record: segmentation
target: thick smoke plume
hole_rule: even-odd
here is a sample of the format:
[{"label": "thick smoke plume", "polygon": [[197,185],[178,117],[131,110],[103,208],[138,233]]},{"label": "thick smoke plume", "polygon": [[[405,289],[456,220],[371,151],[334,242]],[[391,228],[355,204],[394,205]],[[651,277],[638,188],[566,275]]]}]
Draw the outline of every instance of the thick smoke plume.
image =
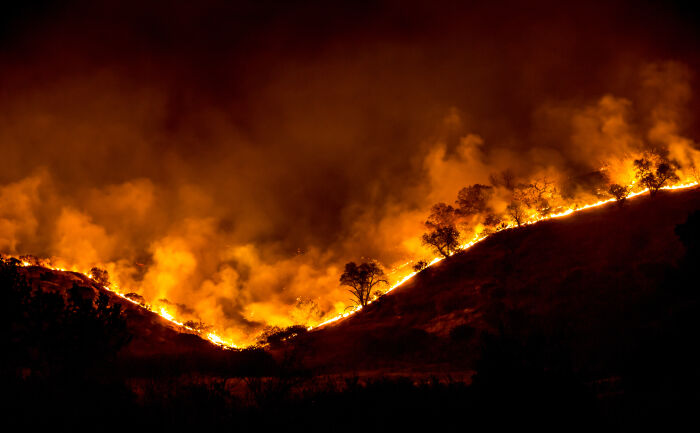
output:
[{"label": "thick smoke plume", "polygon": [[[309,3],[272,7],[258,3],[209,1],[201,6],[80,2],[33,11],[14,10],[0,39],[0,253],[46,256],[56,265],[85,270],[103,266],[117,283],[183,320],[202,320],[236,343],[250,343],[265,326],[315,323],[343,311],[350,302],[338,279],[345,261],[376,258],[394,279],[410,268],[410,261],[433,256],[420,241],[428,211],[435,202],[454,203],[459,189],[470,184],[490,184],[493,175],[509,171],[519,183],[547,177],[574,202],[600,197],[604,183],[630,184],[633,160],[646,152],[662,153],[681,164],[681,177],[693,177],[699,164],[694,77],[698,66],[694,28],[678,11],[622,2],[556,10],[547,3],[524,8],[506,2],[498,7],[443,5]],[[496,187],[491,207],[504,211],[512,192]],[[634,10],[655,9],[653,23]]]}]

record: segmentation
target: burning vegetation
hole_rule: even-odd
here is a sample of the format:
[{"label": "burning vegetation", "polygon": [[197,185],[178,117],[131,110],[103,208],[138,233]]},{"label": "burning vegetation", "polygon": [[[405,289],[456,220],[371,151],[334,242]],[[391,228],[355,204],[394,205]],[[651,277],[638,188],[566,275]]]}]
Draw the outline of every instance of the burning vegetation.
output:
[{"label": "burning vegetation", "polygon": [[[46,259],[51,267],[89,273],[94,266],[109,273],[110,284],[142,305],[240,345],[254,344],[265,327],[314,326],[345,312],[354,303],[339,280],[346,263],[378,263],[391,287],[433,259],[454,253],[462,245],[504,228],[639,191],[697,181],[697,47],[684,13],[673,19],[673,8],[623,3],[566,5],[567,14],[547,3],[535,8],[451,3],[432,7],[412,5],[400,9],[406,20],[395,20],[395,5],[371,9],[349,4],[297,4],[278,9],[269,5],[212,0],[208,7],[115,4],[65,5],[65,12],[48,9],[7,13],[0,49],[0,253],[15,257],[31,254]],[[646,174],[638,179],[634,161],[647,159]],[[431,208],[440,202],[446,207],[432,216]]]},{"label": "burning vegetation", "polygon": [[[664,367],[657,385],[680,383],[672,364],[645,351],[644,346],[696,360],[677,345],[691,333],[697,298],[683,287],[696,287],[697,213],[683,223],[658,216],[665,212],[686,217],[692,206],[669,196],[693,197],[700,179],[699,26],[686,3],[629,2],[457,2],[257,1],[151,2],[77,1],[7,7],[0,17],[0,280],[6,295],[4,333],[12,353],[4,360],[3,377],[28,409],[35,395],[55,396],[77,382],[72,395],[98,414],[90,395],[106,396],[106,407],[147,408],[184,425],[188,403],[201,400],[195,411],[234,424],[239,416],[253,430],[260,418],[294,418],[294,407],[338,416],[355,402],[376,399],[385,410],[352,416],[356,432],[368,417],[387,430],[416,428],[408,417],[397,426],[380,424],[387,411],[417,412],[424,400],[426,413],[441,412],[454,399],[478,416],[494,415],[479,405],[505,396],[517,417],[536,412],[538,401],[569,418],[582,415],[541,394],[522,412],[515,408],[536,386],[591,408],[590,396],[633,394],[643,401],[643,375],[609,356],[621,342],[597,345],[608,333],[582,326],[573,330],[559,315],[536,315],[551,305],[562,311],[585,304],[587,314],[631,337],[629,356],[656,360]],[[558,231],[574,245],[570,249],[536,236],[555,223],[606,214],[627,248],[605,248],[577,250],[586,240]],[[524,251],[523,238],[581,260],[579,264],[544,270],[539,282],[527,283],[540,255]],[[390,357],[392,369],[407,371],[408,382],[373,382],[374,360]],[[669,264],[650,255],[625,262],[629,270],[608,269],[621,256],[651,245],[678,261]],[[463,375],[462,385],[423,377],[446,367]],[[664,227],[666,238],[651,238],[652,219]],[[363,365],[365,377],[335,377]],[[606,316],[626,316],[633,309],[629,328]],[[588,287],[608,303],[587,302]],[[567,356],[591,365],[570,367]],[[673,395],[684,400],[691,392],[676,389]],[[607,297],[612,285],[626,288]],[[494,275],[478,274],[484,264]],[[646,226],[631,218],[651,218]]]},{"label": "burning vegetation", "polygon": [[[463,426],[465,410],[471,425],[483,428],[513,428],[525,423],[556,431],[579,417],[581,429],[624,430],[628,424],[677,425],[692,411],[697,397],[697,355],[690,344],[697,332],[697,268],[700,216],[697,211],[687,216],[687,209],[697,209],[698,189],[678,188],[672,193],[643,194],[620,209],[608,206],[561,221],[502,232],[481,242],[472,254],[458,254],[408,283],[407,292],[366,305],[367,315],[358,315],[343,325],[310,332],[303,326],[267,328],[254,349],[215,349],[213,345],[173,356],[135,357],[127,350],[141,330],[129,326],[129,301],[109,292],[85,275],[42,268],[34,258],[0,260],[0,285],[5,295],[3,320],[11,350],[2,367],[3,388],[15,397],[8,407],[23,425],[41,425],[46,420],[87,428],[110,418],[119,427],[152,422],[173,429],[229,424],[243,430],[289,427],[290,421],[311,431],[325,428],[351,407],[379,404],[387,410],[370,412],[360,420],[342,421],[342,428],[357,429],[365,424],[431,428]],[[348,277],[367,284],[370,266],[349,267]],[[70,277],[83,283],[56,286],[56,276]],[[388,364],[395,376],[378,376],[375,370]],[[564,276],[551,271],[552,265],[570,272]],[[605,254],[619,255],[620,261],[605,260]],[[488,279],[500,281],[508,290],[501,290]],[[661,410],[646,412],[647,401]],[[644,238],[619,243],[630,235]],[[42,275],[28,280],[29,272]],[[601,230],[600,220],[611,224]],[[502,419],[504,411],[515,418]]]},{"label": "burning vegetation", "polygon": [[[458,252],[466,249],[495,233],[552,218],[558,218],[615,201],[622,206],[627,199],[647,193],[653,197],[658,191],[689,188],[698,185],[696,164],[700,163],[700,152],[690,147],[674,146],[630,154],[623,159],[604,164],[597,172],[593,183],[581,184],[564,179],[554,171],[539,175],[527,181],[522,181],[509,169],[489,175],[489,184],[473,184],[459,189],[453,205],[443,202],[433,205],[424,226],[426,231],[421,238],[423,246],[438,256],[431,258],[417,258],[395,267],[387,273],[377,259],[359,264],[348,262],[339,280],[341,286],[349,286],[354,306],[344,306],[338,315],[328,318],[329,311],[320,309],[317,300],[299,297],[288,317],[281,321],[282,327],[270,325],[265,329],[280,329],[292,326],[316,327],[331,323],[358,311],[380,296],[393,290],[422,270]],[[106,289],[127,300],[159,315],[184,331],[196,333],[216,344],[231,347],[237,346],[226,330],[202,319],[200,308],[173,302],[164,297],[150,301],[139,291],[121,289],[118,284],[110,280],[110,274],[105,268],[111,268],[117,273],[117,281],[122,280],[121,265],[107,262],[104,269],[95,265],[85,272],[78,266],[58,266],[53,263],[65,263],[62,258],[40,259],[29,254],[15,259],[24,266],[42,266],[53,270],[81,272]],[[617,179],[630,179],[629,183],[623,185],[613,182]],[[168,279],[163,279],[164,288],[173,283]],[[615,171],[612,166],[622,167],[627,171]],[[388,285],[384,291],[377,288],[382,284]],[[690,142],[682,141],[683,146]]]}]

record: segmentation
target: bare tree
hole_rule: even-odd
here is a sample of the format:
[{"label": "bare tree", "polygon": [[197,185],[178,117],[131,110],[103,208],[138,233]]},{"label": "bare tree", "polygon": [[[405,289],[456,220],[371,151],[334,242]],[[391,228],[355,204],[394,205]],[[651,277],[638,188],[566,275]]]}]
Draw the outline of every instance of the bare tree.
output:
[{"label": "bare tree", "polygon": [[553,182],[546,177],[542,177],[534,180],[530,183],[517,185],[514,190],[514,199],[523,205],[534,210],[544,218],[551,213],[552,209],[550,202],[555,198],[558,193]]},{"label": "bare tree", "polygon": [[340,283],[345,286],[352,287],[348,290],[354,297],[353,301],[362,306],[366,306],[375,290],[375,287],[381,284],[388,284],[385,274],[376,262],[373,261],[369,262],[364,262],[358,265],[354,262],[350,262],[345,265],[345,270],[340,279]]},{"label": "bare tree", "polygon": [[650,158],[644,157],[634,161],[636,173],[636,177],[643,185],[649,189],[650,195],[654,196],[667,182],[674,182],[679,180],[676,170],[679,165],[674,161],[669,161],[660,157],[656,163]]},{"label": "bare tree", "polygon": [[522,203],[518,200],[513,200],[506,208],[507,213],[517,225],[517,226],[521,226],[525,221],[526,215],[525,208]]},{"label": "bare tree", "polygon": [[528,185],[532,190],[536,192],[536,196],[537,198],[553,196],[556,192],[554,182],[550,180],[545,176],[545,177],[538,178]]}]

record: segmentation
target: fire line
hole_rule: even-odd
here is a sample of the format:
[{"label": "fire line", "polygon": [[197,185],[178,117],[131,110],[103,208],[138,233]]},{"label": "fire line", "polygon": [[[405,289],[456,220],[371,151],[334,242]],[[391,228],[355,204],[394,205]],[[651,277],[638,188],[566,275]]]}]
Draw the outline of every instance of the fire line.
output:
[{"label": "fire line", "polygon": [[[615,197],[574,208],[570,208],[564,211],[546,216],[532,219],[522,223],[521,226],[531,225],[546,220],[565,217],[581,211],[602,206],[616,201]],[[362,305],[358,305],[351,310],[323,322],[315,326],[309,326],[308,330],[317,329],[329,324],[335,323],[356,313],[362,309]],[[477,236],[470,241],[459,246],[459,250],[449,255],[451,255],[467,250],[490,236],[489,234],[484,236]],[[415,276],[419,272],[412,272],[395,283],[381,296],[383,296],[393,291]],[[691,188],[700,184],[696,181],[659,188],[663,190],[678,190]],[[631,199],[642,195],[650,191],[647,188],[637,192],[629,193],[625,199]],[[520,227],[517,224],[511,223],[504,227],[497,229],[495,233]],[[443,257],[436,257],[425,267],[427,268],[436,264],[443,260]],[[374,298],[368,302],[367,306],[380,297]]]},{"label": "fire line", "polygon": [[[150,305],[137,302],[123,294],[119,287],[115,283],[109,286],[103,285],[102,288],[139,307],[152,312],[180,329],[196,334],[218,346],[229,349],[236,349],[241,347],[230,341],[226,341],[215,332],[202,332],[184,324],[176,319],[164,306],[157,311],[153,310]],[[615,197],[578,207],[572,207],[561,212],[534,218],[522,223],[521,226],[531,225],[546,220],[565,217],[581,211],[606,205],[615,202]],[[362,310],[362,306],[359,305],[350,310],[318,324],[307,328],[310,331],[338,322]],[[395,282],[385,293],[370,300],[367,305],[400,287],[415,276],[419,272],[412,272]],[[489,234],[484,236],[477,236],[470,241],[460,245],[458,250],[454,254],[465,251],[489,237]],[[681,190],[698,186],[699,182],[688,182],[659,188],[663,190]],[[649,188],[627,194],[626,199],[634,198],[649,192]],[[60,272],[69,272],[64,268],[42,264],[37,266]],[[517,224],[511,223],[498,229],[494,233],[517,228]],[[75,269],[69,271],[78,273],[94,281],[92,274]],[[434,257],[426,268],[434,265],[442,261],[444,257]],[[36,266],[21,260],[21,265],[25,267]]]}]

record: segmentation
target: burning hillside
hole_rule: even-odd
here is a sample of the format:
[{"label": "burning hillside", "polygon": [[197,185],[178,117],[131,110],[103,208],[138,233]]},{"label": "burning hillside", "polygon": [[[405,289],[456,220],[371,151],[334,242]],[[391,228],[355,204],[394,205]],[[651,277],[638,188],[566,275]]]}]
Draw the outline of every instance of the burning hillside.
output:
[{"label": "burning hillside", "polygon": [[[585,373],[591,380],[627,368],[623,363],[636,361],[618,359],[619,353],[639,344],[646,344],[679,317],[692,313],[697,306],[696,283],[680,269],[688,265],[689,241],[678,237],[679,229],[691,213],[700,211],[700,190],[696,187],[678,190],[667,190],[652,198],[646,195],[623,206],[600,206],[587,209],[570,217],[553,219],[520,229],[501,232],[420,272],[402,285],[401,289],[380,298],[345,320],[332,323],[308,335],[304,344],[311,347],[307,361],[319,371],[363,371],[367,374],[451,374],[456,377],[474,370],[482,354],[484,337],[511,333],[525,339],[536,335],[557,340],[567,348],[574,369]],[[685,324],[694,330],[698,324]]]},{"label": "burning hillside", "polygon": [[59,269],[52,269],[47,264],[29,263],[30,257],[21,262],[11,258],[3,260],[8,263],[15,263],[21,271],[21,276],[29,282],[28,290],[32,292],[54,293],[64,297],[68,296],[72,286],[76,286],[87,299],[95,300],[102,296],[107,296],[109,304],[119,306],[126,316],[127,329],[132,338],[124,351],[134,356],[155,353],[186,353],[198,350],[209,350],[206,342],[197,338],[182,337],[182,333],[201,337],[216,345],[223,345],[213,333],[200,330],[174,320],[165,312],[156,312],[132,293],[122,294],[115,286],[96,281],[93,275]]},{"label": "burning hillside", "polygon": [[[649,354],[646,346],[690,360],[681,343],[693,329],[696,298],[683,287],[694,287],[694,203],[700,178],[699,17],[688,1],[561,1],[429,2],[415,0],[262,2],[258,0],[147,1],[123,0],[14,2],[0,13],[0,279],[6,292],[4,337],[12,355],[0,366],[19,408],[33,408],[39,395],[56,418],[77,419],[68,398],[56,398],[62,389],[105,419],[126,418],[127,407],[149,418],[205,428],[202,418],[256,426],[256,416],[281,422],[298,407],[322,417],[341,417],[344,397],[367,409],[384,388],[340,376],[359,371],[371,379],[409,372],[406,384],[391,383],[382,400],[413,414],[424,402],[427,412],[447,410],[452,400],[486,417],[482,403],[510,394],[514,419],[535,415],[539,403],[566,418],[579,419],[574,407],[593,412],[603,393],[592,383],[611,383],[609,394],[642,397],[646,388],[635,358],[656,359],[671,376],[659,372],[655,385],[683,383],[677,372],[696,373]],[[467,379],[456,388],[439,380],[419,385],[422,375],[446,370]],[[687,389],[674,389],[672,406],[693,400]],[[532,388],[572,398],[529,399]],[[369,425],[363,412],[352,411],[354,432]],[[375,425],[404,431],[417,426],[406,416],[400,424]],[[461,421],[444,430],[464,430]],[[427,418],[421,429],[435,431]],[[519,400],[533,404],[517,410]]]},{"label": "burning hillside", "polygon": [[[461,238],[447,250],[503,229],[645,189],[634,161],[648,161],[647,172],[668,177],[663,187],[697,182],[698,164],[695,78],[698,62],[689,15],[668,6],[661,9],[618,2],[568,6],[564,12],[546,2],[534,7],[448,4],[434,8],[416,4],[402,7],[398,22],[392,3],[376,8],[352,4],[300,4],[278,8],[253,2],[211,2],[205,7],[143,5],[112,1],[8,13],[7,35],[0,42],[0,253],[10,256],[36,255],[52,268],[89,273],[93,266],[107,271],[120,294],[134,293],[160,315],[213,330],[212,339],[244,347],[271,327],[316,326],[347,312],[354,304],[338,281],[347,262],[376,261],[393,287],[412,273],[412,267],[440,255],[422,241],[424,233],[443,244],[444,221],[431,220],[434,204],[460,211],[453,223]],[[426,219],[435,223],[426,234]]]},{"label": "burning hillside", "polygon": [[[585,414],[585,429],[647,423],[658,427],[668,413],[684,414],[695,402],[697,388],[691,375],[698,361],[690,343],[698,331],[697,257],[700,252],[700,190],[693,186],[640,195],[619,205],[597,205],[569,215],[501,231],[418,272],[398,289],[373,301],[347,319],[323,326],[312,332],[268,335],[266,350],[222,350],[193,335],[194,331],[151,312],[143,305],[106,289],[100,271],[88,276],[70,271],[56,271],[11,259],[0,262],[0,281],[14,303],[13,289],[33,299],[20,309],[12,308],[1,317],[15,319],[10,366],[18,362],[20,402],[47,395],[42,387],[67,386],[56,378],[70,377],[71,404],[99,392],[106,407],[90,409],[101,414],[113,407],[115,418],[130,423],[145,419],[198,424],[232,422],[244,429],[256,429],[261,423],[278,427],[291,417],[311,425],[321,419],[333,420],[347,409],[347,402],[378,401],[388,412],[368,414],[369,419],[385,418],[408,407],[422,415],[427,407],[438,419],[418,415],[414,418],[427,425],[459,423],[463,407],[472,408],[471,423],[489,427],[504,408],[521,422],[537,422],[555,428]],[[68,299],[68,315],[50,307],[52,297],[40,294],[63,293]],[[92,375],[118,389],[84,389],[81,383]],[[53,338],[24,338],[26,319]],[[125,327],[134,340],[124,339],[122,322],[112,320],[115,305],[125,310]],[[30,285],[8,286],[7,280],[16,270]],[[257,414],[271,409],[285,416],[260,421]],[[644,413],[640,396],[662,411]],[[418,421],[393,417],[392,425],[412,424]],[[55,406],[59,415],[74,412],[65,404]],[[197,411],[179,409],[179,399],[196,407]],[[120,350],[103,360],[105,349],[123,346]],[[556,412],[541,420],[542,407]],[[55,325],[46,320],[54,313],[60,320]],[[96,308],[98,321],[85,312]],[[67,346],[48,350],[54,341]],[[679,402],[669,409],[667,399]],[[46,357],[55,363],[36,362]]]},{"label": "burning hillside", "polygon": [[[696,187],[699,183],[691,178],[691,182],[666,185],[661,182],[657,185],[651,184],[651,187],[643,185],[637,187],[633,184],[623,187],[624,193],[619,196],[584,205],[573,205],[562,210],[561,206],[554,211],[543,212],[523,207],[521,219],[517,219],[507,222],[499,219],[496,227],[489,231],[481,230],[471,241],[455,246],[453,251],[441,251],[443,256],[424,261],[424,265],[405,275],[400,277],[385,291],[379,292],[381,295],[367,293],[367,306],[384,295],[389,293],[411,280],[417,273],[438,263],[446,257],[450,256],[459,251],[465,251],[494,234],[506,230],[526,226],[550,219],[566,217],[578,212],[614,203],[622,203],[626,200],[635,198],[645,194],[656,194],[656,191],[671,191],[682,190]],[[108,281],[107,272],[96,267],[82,273],[74,268],[71,272],[75,275],[79,275],[93,284],[100,290],[104,290],[120,298],[125,302],[157,315],[181,332],[199,335],[217,345],[232,348],[237,347],[235,343],[222,339],[215,330],[201,322],[184,322],[177,320],[169,310],[167,305],[162,305],[155,309],[150,304],[146,303],[143,297],[133,292],[125,293],[119,286]],[[34,266],[43,269],[66,272],[65,268],[53,267],[49,260],[41,260],[31,256],[25,256],[18,258],[11,258],[20,265],[26,267]],[[352,309],[334,317],[312,325],[309,329],[317,328],[340,320],[360,311],[366,304],[358,304]],[[681,179],[676,177],[676,181]]]}]

